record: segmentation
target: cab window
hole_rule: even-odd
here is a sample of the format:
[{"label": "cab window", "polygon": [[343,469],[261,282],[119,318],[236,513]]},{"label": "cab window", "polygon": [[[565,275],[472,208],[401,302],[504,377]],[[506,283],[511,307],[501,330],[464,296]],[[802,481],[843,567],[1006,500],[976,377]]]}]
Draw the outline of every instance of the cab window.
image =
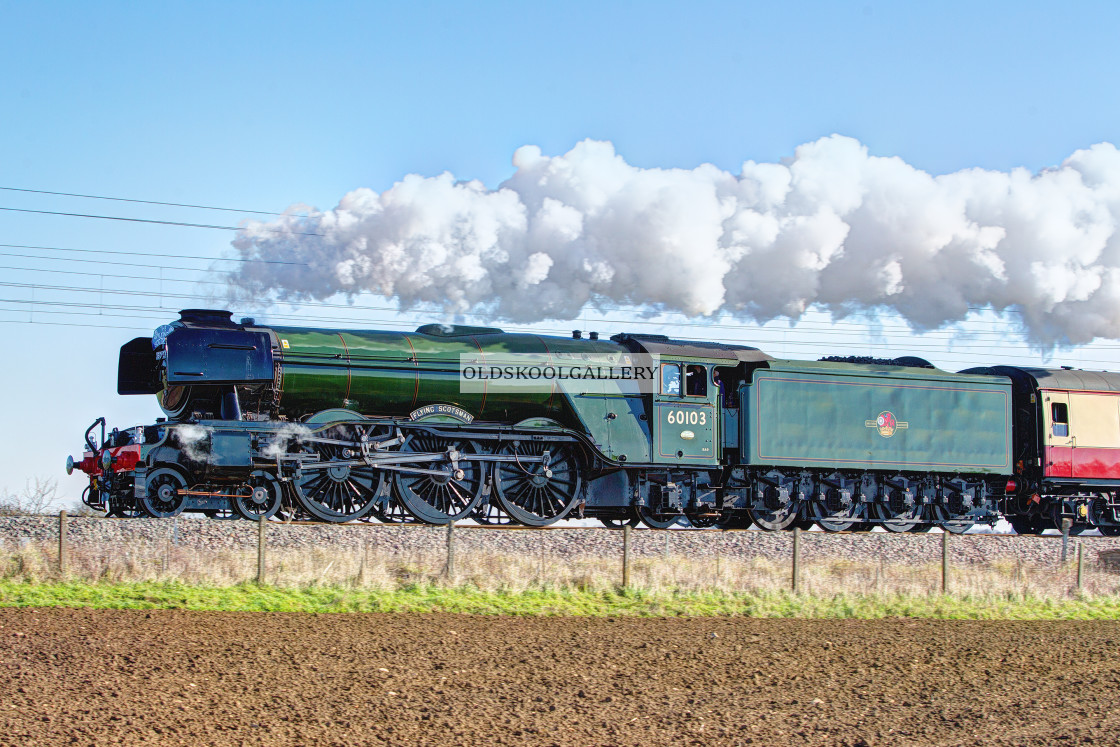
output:
[{"label": "cab window", "polygon": [[705,366],[701,365],[688,365],[686,368],[686,382],[685,391],[688,396],[707,396],[707,370]]},{"label": "cab window", "polygon": [[662,394],[679,396],[681,392],[681,370],[679,364],[663,364],[661,368],[661,386],[660,390]]},{"label": "cab window", "polygon": [[1069,432],[1068,407],[1066,403],[1060,403],[1054,402],[1051,407],[1052,425],[1052,434],[1056,437],[1069,437]]}]

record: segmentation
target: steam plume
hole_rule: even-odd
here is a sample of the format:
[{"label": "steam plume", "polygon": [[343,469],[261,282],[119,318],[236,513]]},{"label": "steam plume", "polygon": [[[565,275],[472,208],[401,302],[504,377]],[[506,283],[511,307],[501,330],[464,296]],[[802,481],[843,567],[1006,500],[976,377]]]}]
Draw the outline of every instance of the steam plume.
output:
[{"label": "steam plume", "polygon": [[780,316],[796,319],[814,304],[841,315],[881,308],[897,310],[917,329],[930,329],[965,318],[971,306],[1020,309],[1026,337],[1043,346],[1120,337],[1120,151],[1108,142],[1075,152],[1059,166],[1034,174],[1020,168],[1009,173],[972,169],[935,177],[893,157],[874,157],[855,139],[834,135],[803,145],[784,163],[746,162],[738,176],[706,164],[690,170],[637,168],[626,163],[609,142],[584,141],[562,156],[544,156],[536,146],[520,147],[513,156],[514,174],[493,191],[477,181],[457,182],[449,172],[435,177],[407,176],[384,193],[359,188],[344,196],[335,209],[246,225],[233,244],[243,258],[304,261],[307,268],[247,262],[233,280],[234,291],[297,301],[368,291],[397,299],[403,308],[426,303],[450,312],[483,311],[495,318],[521,321],[574,318],[585,304],[634,304],[703,317],[725,312],[763,322]]}]

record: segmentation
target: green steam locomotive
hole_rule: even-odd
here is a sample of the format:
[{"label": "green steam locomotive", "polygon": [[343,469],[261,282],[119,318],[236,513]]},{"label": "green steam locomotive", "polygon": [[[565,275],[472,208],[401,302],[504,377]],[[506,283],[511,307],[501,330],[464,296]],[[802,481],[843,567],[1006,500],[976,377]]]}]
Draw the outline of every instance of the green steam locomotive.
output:
[{"label": "green steam locomotive", "polygon": [[[753,347],[635,334],[562,338],[508,333],[489,327],[426,325],[411,333],[270,327],[214,310],[183,310],[179,319],[121,347],[117,392],[156,396],[166,416],[153,424],[107,433],[103,418],[87,429],[84,457],[67,463],[90,476],[85,502],[112,515],[170,517],[185,511],[250,519],[304,517],[333,523],[374,518],[444,524],[467,518],[543,526],[567,517],[591,517],[613,527],[642,522],[661,529],[685,521],[697,526],[784,528],[817,524],[827,530],[917,531],[934,525],[956,533],[1006,514],[1031,532],[1051,525],[1021,523],[1045,511],[1051,522],[1069,514],[1083,526],[1120,527],[1112,492],[1054,481],[1042,465],[1040,429],[1050,424],[1033,389],[1003,371],[949,373],[918,359],[793,361],[774,359]],[[1028,432],[1016,432],[1014,414],[1024,408],[1033,413]]]}]

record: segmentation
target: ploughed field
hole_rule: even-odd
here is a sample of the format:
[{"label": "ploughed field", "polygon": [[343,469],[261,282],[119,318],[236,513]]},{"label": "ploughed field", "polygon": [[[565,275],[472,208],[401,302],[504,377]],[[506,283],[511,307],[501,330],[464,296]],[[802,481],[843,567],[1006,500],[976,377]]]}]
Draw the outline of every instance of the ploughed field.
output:
[{"label": "ploughed field", "polygon": [[1120,622],[829,621],[694,618],[690,619],[495,617],[455,615],[332,615],[42,609],[0,609],[0,745],[165,743],[201,745],[418,744],[643,745],[657,744],[1022,745],[1049,742],[1110,744],[1120,732]]}]

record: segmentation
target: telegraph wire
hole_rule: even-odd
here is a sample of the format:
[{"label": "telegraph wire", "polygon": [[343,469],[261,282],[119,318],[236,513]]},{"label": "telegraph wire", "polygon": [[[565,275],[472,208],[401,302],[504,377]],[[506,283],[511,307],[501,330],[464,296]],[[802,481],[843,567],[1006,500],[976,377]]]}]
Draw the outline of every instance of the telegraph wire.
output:
[{"label": "telegraph wire", "polygon": [[[622,327],[643,326],[688,328],[695,330],[761,330],[772,334],[778,330],[768,330],[761,324],[725,323],[705,323],[680,321],[592,318],[580,317],[569,321],[573,323]],[[124,289],[95,289],[82,287],[6,282],[2,286],[40,289],[57,291],[110,293],[119,295],[164,296],[189,301],[216,302],[226,303],[227,300],[195,294],[145,291]],[[864,325],[847,322],[836,324],[808,321],[798,325],[800,332],[820,331],[827,334],[844,334],[844,328],[856,331],[864,330]],[[123,275],[113,272],[112,277],[125,279],[224,286],[222,282],[198,279],[194,280]],[[353,311],[357,308],[351,304],[320,301],[305,301],[297,305],[318,309],[336,309]],[[886,330],[874,336],[888,339],[895,337],[913,346],[914,333],[903,330]],[[964,333],[972,338],[1004,339],[1006,335],[998,330]],[[104,276],[109,274],[35,268],[17,268],[33,272],[50,272],[59,274],[96,275]],[[360,306],[356,310],[378,312],[409,313],[393,306]],[[936,336],[959,338],[961,331],[935,330],[923,342],[936,343]],[[481,312],[463,312],[455,315],[473,318],[489,319],[488,315]],[[419,308],[414,311],[420,314],[441,314],[440,310]],[[355,320],[334,320],[344,324]],[[924,350],[930,346],[920,345]]]},{"label": "telegraph wire", "polygon": [[[759,329],[762,333],[745,340],[724,340],[757,346],[772,353],[777,349],[785,351],[784,355],[794,354],[817,356],[824,352],[849,352],[853,350],[890,354],[899,352],[899,346],[888,342],[872,342],[865,340],[858,344],[846,343],[843,350],[837,351],[837,342],[806,340],[778,340],[766,339],[765,331]],[[4,303],[61,307],[99,309],[97,316],[111,316],[115,318],[136,318],[138,314],[145,314],[164,319],[175,311],[167,308],[107,305],[9,299],[0,299]],[[984,346],[983,350],[952,351],[936,348],[932,356],[945,361],[959,361],[967,365],[975,365],[991,359],[996,355],[990,346]],[[354,322],[328,317],[314,317],[303,314],[270,313],[271,324],[288,320],[296,323],[321,322],[332,324]],[[508,331],[529,333],[566,335],[567,330],[519,325],[504,325]],[[1040,355],[1032,350],[1003,351],[999,360],[1005,362],[1011,359],[1025,359],[1036,365]],[[414,329],[415,322],[386,319],[374,320],[366,320],[381,327],[407,331]],[[2,313],[74,315],[80,312],[62,310],[0,309]],[[109,325],[93,325],[75,322],[49,322],[54,326],[97,327],[146,330],[151,327],[139,326],[121,327]],[[1078,357],[1078,365],[1095,364],[1102,366],[1115,366],[1116,360]],[[27,324],[48,323],[30,320],[0,320],[2,324]],[[101,309],[115,309],[132,313],[126,314],[105,314]],[[674,336],[674,339],[685,341],[706,340],[687,336]],[[907,347],[910,351],[923,348],[912,343]],[[163,294],[174,297],[179,294]],[[89,291],[99,292],[96,288]]]},{"label": "telegraph wire", "polygon": [[[241,209],[203,205],[117,197],[95,195],[23,188],[6,187],[0,186],[0,190],[11,192],[48,195],[121,202],[129,203],[219,211],[235,213],[280,216],[288,215],[291,213]],[[305,214],[297,217],[307,217]]]},{"label": "telegraph wire", "polygon": [[[307,266],[306,262],[298,262],[278,260],[235,258],[218,258],[196,255],[187,255],[147,252],[127,252],[116,250],[109,250],[81,248],[72,248],[0,243],[0,247],[9,248],[32,249],[63,252],[108,254],[130,256],[157,257],[206,260],[214,262],[235,262]],[[36,257],[50,260],[62,258],[46,257]],[[171,266],[164,269],[176,269]]]},{"label": "telegraph wire", "polygon": [[[797,334],[816,333],[823,338],[836,338],[855,333],[901,349],[939,351],[951,341],[977,346],[987,340],[1004,340],[1007,334],[1005,327],[999,320],[962,320],[955,328],[917,332],[908,328],[900,328],[900,320],[890,318],[863,322],[849,322],[841,320],[830,322],[802,321],[797,324]],[[652,320],[635,319],[589,318],[581,316],[569,322],[629,329],[636,327],[674,328],[695,330],[707,340],[718,330],[741,331],[745,328],[753,331],[753,337],[769,337],[781,332],[760,322],[746,323],[731,320],[727,323],[664,319]],[[164,283],[192,283],[196,285],[222,286],[227,284],[214,280],[129,275],[44,268],[14,267],[7,266],[3,268],[19,271],[79,275],[96,275],[122,279],[159,282],[162,288]],[[221,299],[217,295],[173,294],[161,290],[159,295],[224,305],[234,300]],[[68,286],[45,286],[39,283],[24,283],[14,286],[58,291],[88,292],[94,289]],[[352,304],[334,304],[318,301],[302,301],[298,306],[312,308],[356,310]],[[153,269],[205,273],[214,271],[158,265],[116,263],[115,267],[129,265]],[[379,320],[350,316],[346,319],[324,318],[327,323],[342,325],[367,323],[378,324]],[[365,312],[409,313],[397,307],[364,305],[357,308]],[[490,315],[483,312],[458,312],[456,316],[472,317],[490,321]],[[411,311],[418,314],[439,315],[447,313],[440,309],[418,308]],[[98,293],[113,292],[126,295],[142,292],[124,289],[96,289]],[[638,309],[617,309],[634,314]],[[1097,349],[1111,349],[1116,346],[1097,346]],[[98,260],[74,260],[97,264]],[[679,339],[689,339],[677,333],[672,334]],[[51,261],[58,258],[31,257]],[[878,327],[877,331],[871,331],[871,325]],[[297,318],[307,318],[305,313]],[[278,300],[269,303],[285,303]],[[245,302],[254,303],[251,298]]]},{"label": "telegraph wire", "polygon": [[[23,208],[0,207],[0,211],[15,212],[34,214],[71,217],[86,218],[161,225],[237,231],[244,230],[244,227],[229,226],[139,218],[63,212],[27,209]],[[322,233],[293,231],[286,229],[260,227],[255,230],[303,236],[317,236],[321,237],[327,235]]]},{"label": "telegraph wire", "polygon": [[[978,344],[986,340],[1004,340],[1007,333],[998,327],[998,321],[971,320],[972,326],[992,324],[992,328],[975,331],[956,329],[934,330],[919,334],[907,329],[891,328],[889,319],[880,332],[867,332],[865,323],[802,321],[796,328],[799,333],[816,332],[822,336],[834,337],[856,333],[915,350],[937,350],[951,339],[960,341],[962,333],[968,343]],[[594,318],[579,317],[569,321],[575,323],[631,328],[637,326],[713,331],[718,330],[753,330],[755,335],[772,335],[781,331],[756,323],[706,323],[681,320],[657,320]],[[123,289],[98,289],[81,287],[8,282],[0,285],[66,292],[94,292],[121,295],[161,296],[208,303],[230,303],[228,299],[195,294],[143,291]],[[115,278],[166,283],[192,283],[196,285],[223,286],[227,284],[214,280],[155,277],[41,268],[26,268],[4,267],[4,269],[61,274],[109,276]],[[317,309],[337,309],[349,311],[409,313],[393,306],[356,306],[346,303],[329,303],[322,301],[303,301],[297,305]],[[329,323],[348,324],[365,321],[377,324],[378,320],[356,319],[352,317],[346,319],[324,318]],[[489,320],[489,315],[481,312],[462,312],[454,315]],[[412,311],[418,314],[444,314],[440,309],[419,308]],[[151,269],[165,269],[163,265],[147,266]],[[298,318],[307,318],[305,313]],[[201,273],[206,270],[192,270]]]},{"label": "telegraph wire", "polygon": [[[278,260],[231,258],[217,258],[194,255],[125,252],[109,250],[64,248],[0,243],[0,247],[36,249],[47,251],[98,253],[138,257],[160,257],[203,260],[214,262],[258,263],[303,266],[308,264]],[[703,329],[739,329],[743,322],[728,323],[691,321],[680,312],[650,309],[654,314],[685,317],[679,320],[650,322],[635,320],[624,323],[645,325],[656,324]],[[881,318],[862,322],[850,322],[843,319],[827,322],[803,320],[796,323],[800,330],[811,329],[831,330],[847,326],[858,328],[870,324],[885,324]],[[163,271],[208,272],[219,272],[215,270],[158,264],[128,263],[112,262],[116,266],[134,266]],[[981,325],[993,325],[993,331],[1002,337],[1004,325],[998,320],[965,319],[955,324],[968,324],[974,327]],[[618,307],[600,306],[595,310],[623,312],[632,315],[647,313],[640,307]],[[0,256],[8,256],[49,261],[62,261],[64,258],[1,252]],[[1022,313],[1016,309],[993,310],[988,307],[968,307],[971,311],[990,311],[1002,315],[1008,313]],[[315,306],[321,305],[351,309],[352,305],[330,304],[306,300],[302,305]],[[483,318],[491,318],[486,312],[456,312],[460,316]],[[921,334],[942,334],[956,336],[959,332],[952,330],[929,330]],[[109,264],[109,260],[85,260],[75,259],[64,261],[97,264]],[[611,323],[611,319],[586,319],[581,317],[571,321]],[[10,268],[36,272],[51,271],[44,268]],[[372,307],[383,311],[400,311],[392,307]],[[181,282],[175,278],[160,277],[165,282]],[[441,310],[421,309],[425,313],[442,313]],[[120,275],[134,279],[150,279],[141,277]],[[905,330],[906,335],[916,334],[911,330]],[[858,319],[858,315],[850,315],[854,319]],[[758,325],[768,322],[754,322]],[[718,319],[726,319],[725,314]]]},{"label": "telegraph wire", "polygon": [[[1014,365],[1014,361],[1026,361],[1022,365],[1039,365],[1039,356],[1029,351],[1010,351],[997,354],[989,347],[984,352],[968,353],[943,353],[936,357],[943,361],[955,361],[969,367],[982,365],[1003,364]],[[824,353],[851,353],[850,348],[838,351],[834,348],[820,350],[826,343],[761,341],[763,351],[772,353],[779,348],[784,351],[780,357],[791,355],[801,355],[811,359]],[[0,324],[40,325],[75,328],[114,329],[151,332],[151,325],[95,324],[76,322],[63,322],[40,320],[10,320],[0,319]],[[1086,364],[1097,365],[1103,368],[1116,365],[1114,360],[1079,358],[1077,362],[1078,367]],[[890,354],[895,351],[884,345],[865,345],[858,348],[862,352]],[[405,323],[385,321],[380,326],[404,331],[412,331],[414,325]],[[515,329],[508,331],[541,334],[562,334],[562,330],[551,330],[535,328]],[[27,313],[24,311],[0,310],[0,313]],[[61,314],[68,312],[37,311],[36,314],[56,313]],[[692,342],[694,338],[680,337],[674,339]],[[1056,367],[1058,363],[1041,363],[1048,367]],[[945,370],[951,370],[952,366],[946,365]]]}]

